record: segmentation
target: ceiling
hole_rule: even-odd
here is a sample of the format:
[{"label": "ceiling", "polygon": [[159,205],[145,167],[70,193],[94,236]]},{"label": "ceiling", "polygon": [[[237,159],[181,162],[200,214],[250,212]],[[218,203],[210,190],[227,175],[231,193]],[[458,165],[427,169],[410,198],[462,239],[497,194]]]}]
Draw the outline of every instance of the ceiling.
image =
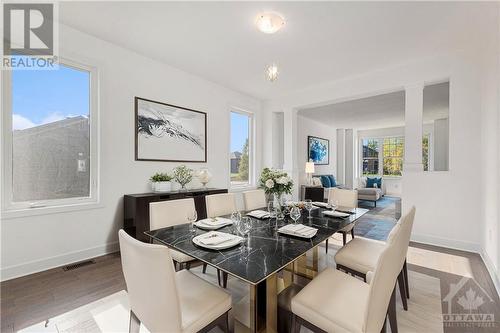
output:
[{"label": "ceiling", "polygon": [[[271,99],[275,96],[289,93],[324,82],[330,81],[408,61],[412,59],[430,56],[465,47],[478,42],[480,17],[495,4],[446,2],[397,2],[278,2],[274,3],[254,2],[61,2],[59,9],[60,20],[65,24],[87,33],[233,89],[261,99]],[[276,11],[283,15],[287,23],[284,28],[275,34],[269,35],[259,32],[254,24],[257,14],[266,10]],[[280,68],[280,79],[272,83],[267,81],[264,74],[266,66],[275,61]]]},{"label": "ceiling", "polygon": [[[397,127],[404,126],[405,95],[403,91],[390,93],[334,104],[308,109],[300,110],[299,114],[306,117],[337,128],[354,128],[358,130]],[[426,86],[424,89],[423,122],[429,123],[436,119],[440,119],[447,118],[449,114],[449,82]]]}]

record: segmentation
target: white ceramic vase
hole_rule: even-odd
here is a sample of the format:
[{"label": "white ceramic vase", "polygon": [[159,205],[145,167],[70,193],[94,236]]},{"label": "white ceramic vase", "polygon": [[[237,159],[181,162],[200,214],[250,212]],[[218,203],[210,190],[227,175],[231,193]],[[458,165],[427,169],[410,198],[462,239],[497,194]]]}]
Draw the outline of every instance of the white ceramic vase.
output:
[{"label": "white ceramic vase", "polygon": [[159,182],[152,182],[152,190],[155,192],[168,192],[172,190],[171,182],[169,181],[163,181]]}]

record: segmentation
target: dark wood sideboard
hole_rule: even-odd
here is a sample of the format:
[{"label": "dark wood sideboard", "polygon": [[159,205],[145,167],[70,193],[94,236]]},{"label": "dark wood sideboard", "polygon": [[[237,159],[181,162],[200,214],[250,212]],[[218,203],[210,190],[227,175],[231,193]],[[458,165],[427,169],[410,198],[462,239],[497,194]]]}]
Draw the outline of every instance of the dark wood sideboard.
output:
[{"label": "dark wood sideboard", "polygon": [[206,210],[205,196],[214,194],[227,193],[228,189],[207,188],[209,189],[196,189],[184,191],[161,192],[134,194],[130,194],[124,195],[124,230],[129,234],[137,239],[146,242],[150,239],[144,235],[144,231],[150,230],[149,225],[149,204],[152,202],[189,198],[193,198],[197,212],[198,219],[202,219],[207,217]]}]

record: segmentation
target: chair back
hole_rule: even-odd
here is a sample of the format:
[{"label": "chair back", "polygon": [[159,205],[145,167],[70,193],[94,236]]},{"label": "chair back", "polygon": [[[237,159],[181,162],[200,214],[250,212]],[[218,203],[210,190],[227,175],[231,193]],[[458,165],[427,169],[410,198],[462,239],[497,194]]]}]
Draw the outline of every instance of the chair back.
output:
[{"label": "chair back", "polygon": [[208,217],[216,217],[226,215],[228,215],[237,210],[236,207],[235,195],[232,193],[224,193],[222,194],[218,194],[210,195],[206,196],[206,208]]},{"label": "chair back", "polygon": [[249,211],[257,209],[266,207],[266,200],[265,191],[261,189],[256,189],[258,190],[254,190],[243,192],[243,197],[246,211]]},{"label": "chair back", "polygon": [[149,211],[150,215],[150,230],[153,230],[176,225],[188,223],[188,217],[195,209],[194,198],[187,198],[184,199],[154,202],[150,203]]},{"label": "chair back", "polygon": [[370,293],[366,316],[365,327],[365,332],[380,332],[386,317],[387,310],[391,296],[396,284],[396,280],[402,268],[406,256],[409,243],[409,234],[411,234],[411,229],[415,213],[415,207],[412,208],[402,219],[400,225],[394,234],[390,242],[388,242],[384,250],[380,256],[373,275],[368,277],[370,281]]},{"label": "chair back", "polygon": [[129,236],[124,230],[119,230],[119,237],[122,267],[125,280],[131,309],[150,332],[180,332],[182,323],[180,305],[176,288],[174,267],[168,248],[162,245],[144,243]]},{"label": "chair back", "polygon": [[358,194],[357,190],[341,189],[337,188],[333,188],[329,190],[328,199],[328,203],[332,203],[337,200],[339,206],[351,208],[357,208],[358,204]]}]

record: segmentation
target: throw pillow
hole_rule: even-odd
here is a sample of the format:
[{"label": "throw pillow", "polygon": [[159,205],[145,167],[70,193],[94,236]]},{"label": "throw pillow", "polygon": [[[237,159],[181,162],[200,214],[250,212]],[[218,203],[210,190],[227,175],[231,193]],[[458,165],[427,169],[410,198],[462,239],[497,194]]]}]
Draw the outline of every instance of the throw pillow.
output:
[{"label": "throw pillow", "polygon": [[312,180],[312,185],[315,186],[322,186],[322,183],[320,178],[318,177],[313,177]]},{"label": "throw pillow", "polygon": [[331,187],[331,185],[330,180],[328,176],[322,176],[320,177],[321,181],[323,187],[327,188]]},{"label": "throw pillow", "polygon": [[369,178],[368,176],[366,184],[366,188],[371,188],[375,187],[374,184],[377,184],[377,178]]},{"label": "throw pillow", "polygon": [[337,186],[335,177],[332,175],[328,175],[330,182],[331,187],[335,187]]},{"label": "throw pillow", "polygon": [[382,177],[378,177],[377,180],[377,188],[381,189],[382,187]]}]

